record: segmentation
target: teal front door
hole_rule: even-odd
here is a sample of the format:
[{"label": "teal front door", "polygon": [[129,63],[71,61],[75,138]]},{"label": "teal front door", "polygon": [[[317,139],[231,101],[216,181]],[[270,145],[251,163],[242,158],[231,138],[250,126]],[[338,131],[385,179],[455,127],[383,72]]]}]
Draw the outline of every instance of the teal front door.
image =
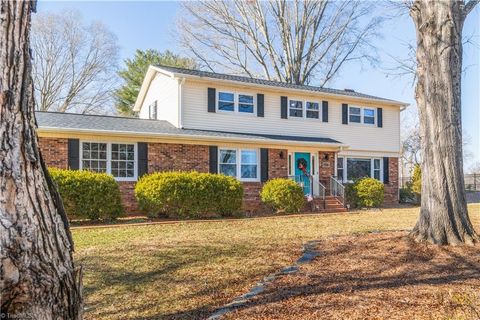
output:
[{"label": "teal front door", "polygon": [[295,173],[295,181],[303,186],[303,190],[305,195],[311,195],[311,178],[310,180],[311,174],[311,160],[310,153],[296,152],[294,157]]}]

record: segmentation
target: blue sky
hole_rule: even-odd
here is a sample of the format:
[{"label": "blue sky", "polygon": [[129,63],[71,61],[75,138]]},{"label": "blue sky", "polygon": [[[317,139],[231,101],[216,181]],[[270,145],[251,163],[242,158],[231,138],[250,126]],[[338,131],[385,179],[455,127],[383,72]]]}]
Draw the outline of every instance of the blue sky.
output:
[{"label": "blue sky", "polygon": [[[109,29],[117,35],[121,49],[120,55],[122,59],[133,56],[136,49],[143,49],[154,48],[162,51],[168,49],[181,53],[181,49],[176,46],[176,37],[175,22],[179,8],[179,4],[175,2],[159,1],[155,2],[98,1],[40,1],[37,8],[37,12],[50,11],[60,11],[64,9],[76,9],[82,14],[85,21],[96,20],[103,22]],[[362,65],[350,65],[328,86],[341,89],[348,88],[361,92],[407,102],[412,106],[403,114],[403,121],[410,124],[416,115],[415,110],[414,88],[410,78],[405,77],[400,78],[389,75],[387,69],[393,66],[393,61],[389,56],[406,57],[408,52],[405,43],[415,43],[415,33],[413,24],[408,14],[386,21],[382,29],[382,37],[377,40],[376,46],[381,60],[378,66]],[[480,6],[477,6],[467,19],[464,29],[464,35],[474,35],[473,44],[467,44],[464,48],[464,65],[465,70],[462,86],[462,121],[464,130],[471,138],[468,148],[473,155],[466,167],[476,161],[480,161],[480,43]]]}]

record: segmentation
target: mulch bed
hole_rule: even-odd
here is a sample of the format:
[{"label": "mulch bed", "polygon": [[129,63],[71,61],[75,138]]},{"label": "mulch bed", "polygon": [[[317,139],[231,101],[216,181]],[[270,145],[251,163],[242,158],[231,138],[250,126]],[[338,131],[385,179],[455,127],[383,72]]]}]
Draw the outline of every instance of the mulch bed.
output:
[{"label": "mulch bed", "polygon": [[252,300],[245,308],[239,309],[227,315],[226,319],[419,319],[480,319],[480,245],[473,247],[442,247],[412,242],[404,232],[384,233],[343,236],[322,241],[317,248],[320,254],[312,263],[302,266],[297,273],[280,277],[268,286],[267,290]]}]

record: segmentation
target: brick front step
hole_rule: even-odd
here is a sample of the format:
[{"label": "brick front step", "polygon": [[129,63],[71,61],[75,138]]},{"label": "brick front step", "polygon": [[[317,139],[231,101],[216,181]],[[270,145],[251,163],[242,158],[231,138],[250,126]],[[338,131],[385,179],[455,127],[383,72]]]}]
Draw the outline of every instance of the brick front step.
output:
[{"label": "brick front step", "polygon": [[329,213],[332,212],[347,212],[348,210],[343,206],[339,200],[332,196],[326,196],[325,201],[322,199],[317,199],[319,198],[314,199],[309,203],[309,207],[310,211],[315,212]]}]

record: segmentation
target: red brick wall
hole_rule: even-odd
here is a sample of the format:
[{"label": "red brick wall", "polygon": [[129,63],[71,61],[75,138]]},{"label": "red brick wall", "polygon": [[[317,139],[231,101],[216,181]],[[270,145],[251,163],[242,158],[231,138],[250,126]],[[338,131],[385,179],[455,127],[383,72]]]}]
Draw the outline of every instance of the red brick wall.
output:
[{"label": "red brick wall", "polygon": [[140,210],[139,210],[137,201],[134,194],[134,190],[136,182],[134,181],[120,181],[118,182],[122,200],[122,204],[127,215],[131,214],[140,213]]},{"label": "red brick wall", "polygon": [[398,158],[390,157],[389,160],[389,183],[385,185],[385,191],[384,200],[386,204],[395,204],[399,202],[399,177],[398,173],[399,167]]},{"label": "red brick wall", "polygon": [[[268,208],[265,207],[261,201],[260,194],[263,184],[264,183],[258,182],[243,182],[244,194],[243,209],[247,212],[255,214],[268,211]],[[280,178],[288,178],[288,150],[284,149],[269,149],[268,156],[269,168],[268,175],[269,179]]]},{"label": "red brick wall", "polygon": [[62,138],[51,138],[39,137],[39,144],[42,155],[47,167],[53,167],[63,169],[68,169],[68,139]]},{"label": "red brick wall", "polygon": [[209,172],[209,147],[202,145],[171,144],[159,143],[149,143],[148,148],[148,173],[167,171],[190,171],[194,170],[200,172]]}]

